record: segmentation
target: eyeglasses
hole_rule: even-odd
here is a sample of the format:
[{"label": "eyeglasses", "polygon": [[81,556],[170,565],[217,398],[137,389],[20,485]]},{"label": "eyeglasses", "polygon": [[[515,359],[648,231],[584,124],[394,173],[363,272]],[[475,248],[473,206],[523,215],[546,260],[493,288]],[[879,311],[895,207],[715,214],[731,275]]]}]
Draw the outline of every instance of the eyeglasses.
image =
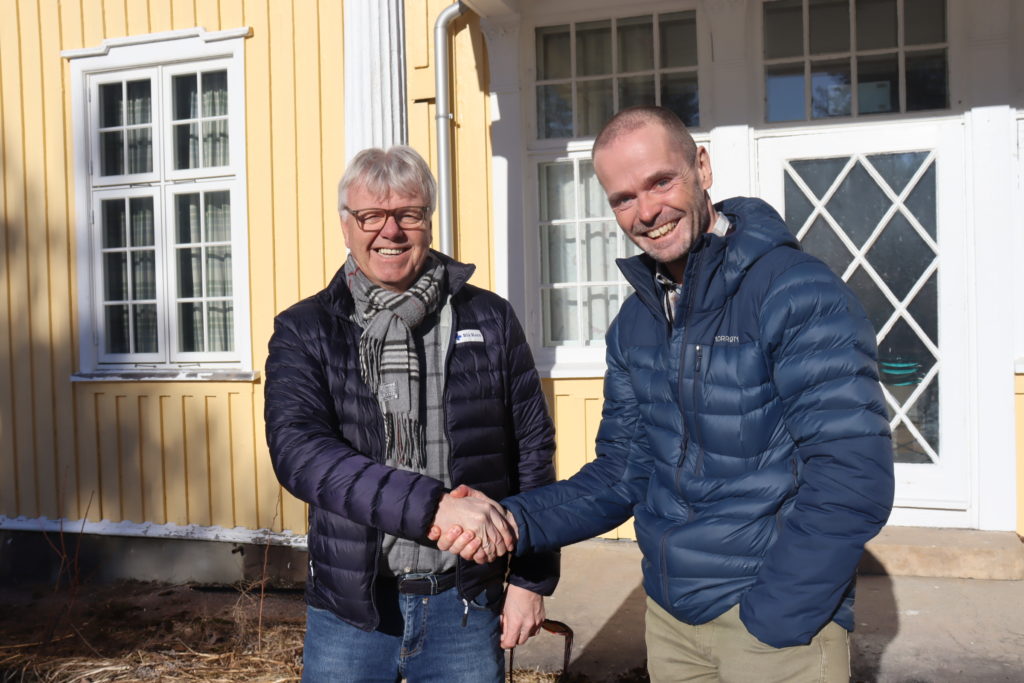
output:
[{"label": "eyeglasses", "polygon": [[[570,661],[573,642],[573,631],[568,625],[562,622],[549,619],[545,619],[541,624],[541,628],[550,633],[564,637],[565,641],[563,657],[563,669],[557,680],[560,681],[568,679],[569,674],[568,670]],[[514,647],[509,652],[509,660],[508,673],[509,683],[512,683],[514,666],[513,662],[514,652]]]},{"label": "eyeglasses", "polygon": [[394,217],[396,224],[404,230],[424,230],[428,222],[428,206],[408,206],[389,210],[381,208],[368,208],[356,210],[348,207],[342,207],[345,211],[352,215],[361,229],[368,232],[375,232],[381,230],[386,223],[389,216]]}]

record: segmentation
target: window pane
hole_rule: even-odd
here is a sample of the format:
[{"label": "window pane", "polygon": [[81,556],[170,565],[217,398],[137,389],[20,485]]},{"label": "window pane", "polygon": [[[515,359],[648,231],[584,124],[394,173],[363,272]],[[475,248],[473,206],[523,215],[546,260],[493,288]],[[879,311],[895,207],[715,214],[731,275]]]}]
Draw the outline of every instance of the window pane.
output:
[{"label": "window pane", "polygon": [[579,164],[580,178],[580,185],[582,197],[583,217],[611,217],[612,213],[603,190],[596,175],[592,160],[581,160]]},{"label": "window pane", "polygon": [[540,221],[548,221],[575,217],[574,196],[575,187],[573,175],[573,167],[571,162],[541,163],[539,171]]},{"label": "window pane", "polygon": [[869,262],[897,298],[901,300],[905,299],[914,286],[934,260],[936,255],[902,214],[897,212],[886,225],[881,234],[866,255]]},{"label": "window pane", "polygon": [[536,28],[537,72],[537,79],[542,80],[571,77],[570,36],[568,24],[559,26]]},{"label": "window pane", "polygon": [[101,175],[122,175],[124,171],[124,136],[122,130],[100,133],[100,144],[101,148],[100,161],[101,167],[100,171]]},{"label": "window pane", "polygon": [[857,47],[861,50],[895,48],[897,44],[897,27],[896,0],[857,0],[855,5],[857,37]]},{"label": "window pane", "polygon": [[229,164],[228,123],[226,119],[203,122],[203,166],[225,166]]},{"label": "window pane", "polygon": [[135,353],[154,353],[158,352],[157,331],[156,306],[151,304],[133,305]]},{"label": "window pane", "polygon": [[152,147],[152,131],[150,127],[128,129],[128,173],[149,173],[153,170]]},{"label": "window pane", "polygon": [[946,29],[945,0],[905,0],[904,7],[905,19],[904,24],[905,44],[910,45],[944,42],[946,38]]},{"label": "window pane", "polygon": [[212,302],[208,305],[209,351],[214,352],[228,352],[233,351],[233,307],[230,301]]},{"label": "window pane", "polygon": [[195,298],[203,296],[202,285],[202,248],[197,248],[177,250],[178,259],[178,298]]},{"label": "window pane", "polygon": [[179,303],[179,318],[178,322],[179,336],[179,347],[182,352],[200,352],[205,350],[203,340],[204,336],[203,313],[203,304],[198,302]]},{"label": "window pane", "polygon": [[692,11],[661,15],[659,22],[661,37],[660,49],[661,57],[661,68],[696,66],[698,62],[697,54],[696,13]]},{"label": "window pane", "polygon": [[132,272],[132,299],[137,300],[151,300],[156,298],[155,273],[155,250],[142,250],[131,252]]},{"label": "window pane", "polygon": [[104,301],[125,301],[129,299],[128,291],[127,252],[104,253]]},{"label": "window pane", "polygon": [[848,51],[850,46],[849,37],[850,29],[848,0],[809,0],[809,20],[810,50],[811,54],[817,54]]},{"label": "window pane", "polygon": [[173,76],[172,85],[173,101],[172,108],[174,120],[193,119],[199,117],[197,94],[197,74],[192,74]]},{"label": "window pane", "polygon": [[99,86],[100,111],[100,127],[110,127],[123,125],[123,112],[122,101],[123,95],[122,82],[115,83],[103,84]]},{"label": "window pane", "polygon": [[899,86],[898,65],[896,55],[888,55],[879,57],[858,57],[858,113],[864,114],[899,111]]},{"label": "window pane", "polygon": [[612,78],[592,81],[577,82],[577,96],[576,107],[579,136],[587,136],[596,135],[613,114]]},{"label": "window pane", "polygon": [[615,260],[618,255],[618,228],[616,223],[606,222],[583,223],[584,252],[586,264],[586,280],[593,282],[616,280],[618,275],[618,270],[615,264]]},{"label": "window pane", "polygon": [[181,244],[198,243],[202,241],[201,227],[200,196],[197,192],[193,194],[181,194],[176,196],[176,216],[177,220],[176,243]]},{"label": "window pane", "polygon": [[101,202],[102,224],[102,246],[105,248],[126,247],[126,228],[125,201],[117,198],[116,200],[105,200]]},{"label": "window pane", "polygon": [[636,105],[655,105],[655,94],[654,75],[619,78],[619,110]]},{"label": "window pane", "polygon": [[131,245],[136,247],[141,246],[150,246],[155,244],[154,229],[154,197],[134,197],[129,200],[131,221]]},{"label": "window pane", "polygon": [[181,124],[173,126],[174,134],[174,169],[180,169],[196,168],[200,166],[198,139],[198,124],[193,123],[189,124]]},{"label": "window pane", "polygon": [[847,116],[851,114],[850,64],[848,59],[840,61],[812,63],[811,81],[812,99],[812,118],[820,118],[836,116]]},{"label": "window pane", "polygon": [[619,288],[616,284],[612,286],[594,286],[586,288],[587,303],[585,311],[588,320],[586,340],[590,342],[601,342],[611,322],[619,308]]},{"label": "window pane", "polygon": [[545,328],[549,332],[548,336],[551,343],[556,344],[578,340],[578,322],[577,318],[578,306],[578,289],[574,287],[566,289],[547,289],[542,292],[542,302],[546,324]]},{"label": "window pane", "polygon": [[151,93],[151,84],[149,79],[135,81],[128,81],[127,86],[127,123],[131,125],[152,123],[151,106],[152,102]]},{"label": "window pane", "polygon": [[232,263],[231,248],[227,246],[215,246],[206,248],[206,296],[232,296],[232,281],[231,277]]},{"label": "window pane", "polygon": [[576,24],[576,76],[610,74],[612,70],[611,55],[611,21],[599,21]]},{"label": "window pane", "polygon": [[231,236],[230,201],[230,191],[219,191],[217,192],[209,192],[205,194],[205,225],[207,242],[225,242],[230,240]]},{"label": "window pane", "polygon": [[688,127],[696,127],[700,125],[698,86],[698,78],[696,72],[664,74],[661,77],[661,105],[673,111]]},{"label": "window pane", "polygon": [[908,52],[906,56],[907,110],[911,111],[948,108],[947,69],[946,50],[933,52]]},{"label": "window pane", "polygon": [[223,116],[228,114],[228,101],[227,74],[226,70],[202,73],[202,88],[203,94],[201,115],[205,117],[214,116]]},{"label": "window pane", "polygon": [[620,19],[617,24],[617,39],[619,63],[618,72],[626,72],[650,70],[654,68],[653,49],[653,24],[651,15]]},{"label": "window pane", "polygon": [[778,0],[774,2],[764,3],[764,56],[769,59],[804,55],[802,9],[802,0]]},{"label": "window pane", "polygon": [[765,66],[766,121],[770,122],[781,121],[800,120],[805,118],[804,82],[804,72],[802,64],[785,64],[787,65]]},{"label": "window pane", "polygon": [[130,353],[129,335],[128,305],[104,306],[105,322],[106,352],[115,354]]},{"label": "window pane", "polygon": [[544,284],[575,282],[578,278],[575,227],[571,224],[542,226],[543,270],[542,276]]},{"label": "window pane", "polygon": [[552,138],[571,137],[573,133],[571,100],[572,96],[572,87],[568,84],[537,86],[537,104],[538,138]]}]

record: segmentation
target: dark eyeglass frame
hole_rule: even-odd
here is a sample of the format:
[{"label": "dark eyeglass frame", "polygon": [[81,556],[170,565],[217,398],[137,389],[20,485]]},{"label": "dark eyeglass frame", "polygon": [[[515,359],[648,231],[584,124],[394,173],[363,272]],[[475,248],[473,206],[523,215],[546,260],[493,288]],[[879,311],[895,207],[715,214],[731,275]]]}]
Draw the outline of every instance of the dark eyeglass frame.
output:
[{"label": "dark eyeglass frame", "polygon": [[[389,217],[393,218],[397,226],[403,230],[412,231],[425,230],[429,222],[429,206],[410,206],[398,207],[390,210],[376,207],[370,207],[356,210],[346,206],[342,209],[353,216],[361,230],[365,232],[378,232],[385,226]],[[402,211],[417,210],[422,211],[423,217],[415,226],[404,226],[399,215]],[[366,222],[370,218],[362,215],[368,212],[383,212],[383,221],[379,227],[366,227]]]}]

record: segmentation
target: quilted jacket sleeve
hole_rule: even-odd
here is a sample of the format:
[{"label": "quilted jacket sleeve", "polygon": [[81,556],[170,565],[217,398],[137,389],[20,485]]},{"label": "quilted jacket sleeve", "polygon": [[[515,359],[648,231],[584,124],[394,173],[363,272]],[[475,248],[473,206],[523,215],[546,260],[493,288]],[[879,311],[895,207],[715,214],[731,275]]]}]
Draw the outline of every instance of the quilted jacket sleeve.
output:
[{"label": "quilted jacket sleeve", "polygon": [[[534,490],[554,482],[555,478],[552,458],[554,450],[554,428],[544,397],[539,376],[523,331],[516,317],[509,306],[506,317],[505,335],[508,352],[509,392],[512,423],[518,448],[518,482],[521,491]],[[551,595],[557,586],[560,570],[560,553],[556,550],[512,556],[508,578],[510,583],[542,595]]]},{"label": "quilted jacket sleeve", "polygon": [[625,522],[633,513],[633,506],[644,498],[652,467],[652,462],[629,375],[618,341],[618,331],[624,320],[620,314],[607,333],[607,372],[604,385],[604,407],[596,445],[596,458],[570,478],[535,491],[529,491],[503,501],[516,517],[520,534],[517,552],[562,547],[608,531]]},{"label": "quilted jacket sleeve", "polygon": [[276,319],[266,367],[265,417],[270,456],[279,481],[292,494],[303,501],[361,524],[377,528],[389,534],[428,543],[425,537],[444,491],[442,482],[426,476],[385,466],[353,449],[341,434],[321,355],[312,348],[308,340],[312,335],[286,313]]},{"label": "quilted jacket sleeve", "polygon": [[771,285],[761,308],[761,336],[783,407],[786,426],[797,446],[798,487],[793,507],[765,559],[754,585],[741,599],[741,617],[750,632],[764,643],[777,647],[805,644],[831,619],[854,575],[865,544],[885,524],[892,506],[894,487],[892,449],[888,420],[878,379],[874,331],[852,293],[822,263],[808,260],[786,269]]}]

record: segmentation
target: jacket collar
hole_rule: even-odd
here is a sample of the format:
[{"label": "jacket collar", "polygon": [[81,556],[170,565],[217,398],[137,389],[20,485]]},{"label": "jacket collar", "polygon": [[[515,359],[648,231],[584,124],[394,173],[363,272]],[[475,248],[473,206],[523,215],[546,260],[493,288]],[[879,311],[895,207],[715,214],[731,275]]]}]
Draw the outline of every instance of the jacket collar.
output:
[{"label": "jacket collar", "polygon": [[[329,311],[338,316],[347,319],[351,319],[354,309],[354,300],[347,282],[343,264],[338,270],[327,287],[319,292],[316,297],[319,303]],[[465,264],[457,261],[446,255],[431,249],[431,254],[445,266],[447,277],[447,286],[449,295],[454,298],[465,286],[477,267],[472,264]]]},{"label": "jacket collar", "polygon": [[[737,197],[715,204],[716,211],[725,215],[735,229],[724,237],[712,234],[702,234],[691,249],[684,274],[684,291],[697,288],[692,294],[695,308],[708,310],[721,306],[737,290],[749,268],[768,252],[777,247],[801,248],[776,211],[762,199]],[[664,317],[661,290],[656,280],[656,262],[644,253],[637,256],[617,260],[617,265],[642,302],[656,315]]]}]

